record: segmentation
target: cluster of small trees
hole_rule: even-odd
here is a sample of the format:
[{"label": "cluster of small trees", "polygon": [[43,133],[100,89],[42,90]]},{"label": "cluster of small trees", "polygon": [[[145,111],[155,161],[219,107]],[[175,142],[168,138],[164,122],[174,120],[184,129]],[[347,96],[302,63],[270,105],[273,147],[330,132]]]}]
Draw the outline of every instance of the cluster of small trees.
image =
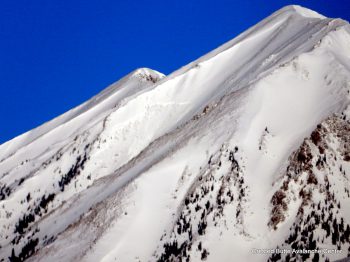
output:
[{"label": "cluster of small trees", "polygon": [[67,185],[71,182],[73,178],[80,174],[80,170],[82,170],[84,169],[84,165],[87,159],[87,154],[85,153],[83,157],[83,158],[79,155],[76,160],[76,162],[65,175],[62,176],[60,181],[58,183],[59,186],[61,191],[63,192],[66,185]]},{"label": "cluster of small trees", "polygon": [[[346,243],[350,243],[350,228],[349,224],[345,224],[343,218],[339,219],[332,213],[337,213],[336,210],[339,206],[332,203],[336,200],[331,199],[330,201],[326,203],[326,207],[322,206],[321,201],[317,204],[310,205],[311,211],[308,215],[299,216],[299,223],[294,223],[292,227],[290,228],[291,232],[289,236],[285,241],[285,244],[289,245],[293,249],[300,249],[313,250],[317,249],[318,243],[325,243],[326,239],[328,238],[332,245],[336,246],[336,248],[341,249],[342,245]],[[298,258],[304,260],[310,258],[310,254],[298,254],[294,253],[292,254],[288,254],[283,260],[288,261],[294,260]],[[281,256],[275,254],[270,257],[269,261],[278,261],[282,260]],[[324,236],[315,238],[314,232],[320,232],[321,228],[324,232]],[[312,256],[312,261],[319,261],[319,256],[317,253]],[[325,214],[328,209],[329,216]]]},{"label": "cluster of small trees", "polygon": [[[182,211],[178,218],[172,233],[172,240],[163,245],[164,250],[157,261],[190,261],[190,256],[189,251],[191,250],[192,242],[194,235],[198,237],[205,235],[208,225],[208,215],[214,212],[213,217],[213,221],[217,226],[216,217],[220,217],[226,204],[230,203],[235,199],[231,190],[233,185],[237,189],[239,197],[238,201],[242,201],[245,196],[244,180],[241,174],[238,162],[235,158],[234,154],[239,150],[236,146],[232,151],[225,150],[228,154],[228,159],[223,159],[222,156],[227,157],[223,154],[216,158],[210,156],[208,163],[209,167],[205,169],[210,171],[199,175],[197,180],[198,185],[184,200],[184,206]],[[217,181],[212,173],[222,167],[222,161],[227,161],[231,162],[231,166],[226,175],[221,176]],[[206,260],[210,252],[203,247],[201,241],[197,249],[200,253],[200,259]],[[181,245],[176,239],[185,239],[182,237],[177,237],[184,234],[188,235],[187,240],[183,241]],[[215,190],[217,183],[221,184],[216,192]],[[207,196],[211,194],[213,198]]]},{"label": "cluster of small trees", "polygon": [[6,199],[11,193],[11,188],[6,186],[7,185],[2,185],[0,188],[0,201]]},{"label": "cluster of small trees", "polygon": [[25,246],[24,246],[19,254],[20,255],[16,255],[14,249],[12,249],[12,252],[10,258],[9,256],[9,261],[12,262],[19,262],[23,261],[35,253],[35,249],[39,242],[39,239],[37,238],[35,239],[30,239]]},{"label": "cluster of small trees", "polygon": [[180,257],[178,256],[187,257],[188,259],[185,261],[189,261],[189,255],[188,257],[187,252],[187,241],[186,241],[180,245],[178,244],[177,240],[172,241],[174,242],[166,243],[164,245],[164,251],[158,260],[159,262],[170,261],[176,261],[176,258]]}]

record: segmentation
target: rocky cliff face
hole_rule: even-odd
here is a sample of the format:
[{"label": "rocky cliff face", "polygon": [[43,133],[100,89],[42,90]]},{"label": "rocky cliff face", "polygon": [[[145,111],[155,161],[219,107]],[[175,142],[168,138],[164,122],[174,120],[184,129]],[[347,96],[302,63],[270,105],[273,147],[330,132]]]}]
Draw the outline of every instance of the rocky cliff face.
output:
[{"label": "rocky cliff face", "polygon": [[[277,183],[279,187],[271,199],[272,208],[269,226],[276,230],[288,217],[288,209],[297,207],[296,216],[291,218],[295,221],[289,228],[289,235],[278,248],[316,250],[320,247],[341,250],[344,256],[350,256],[350,227],[347,221],[349,200],[350,196],[348,168],[349,164],[350,140],[350,126],[349,115],[344,113],[337,115],[332,115],[319,124],[309,137],[305,139],[299,149],[293,153],[289,159],[286,171]],[[287,256],[275,255],[270,258],[271,261],[286,260],[304,260],[311,258],[315,261],[329,258],[324,254],[292,254]]]}]

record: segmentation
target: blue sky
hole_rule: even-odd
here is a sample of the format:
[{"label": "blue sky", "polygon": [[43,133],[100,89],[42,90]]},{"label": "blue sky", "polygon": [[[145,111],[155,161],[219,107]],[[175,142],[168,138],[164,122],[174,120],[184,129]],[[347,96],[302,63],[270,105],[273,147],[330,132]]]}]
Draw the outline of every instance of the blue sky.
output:
[{"label": "blue sky", "polygon": [[340,17],[350,21],[350,0],[308,0],[304,1],[264,0],[221,0],[209,1],[203,0],[149,1],[63,0],[5,0],[0,2],[0,89],[1,93],[0,114],[0,144],[51,119],[81,103],[124,75],[139,67],[148,67],[167,74],[184,65],[234,37],[284,5],[299,4],[317,11],[329,17]]}]

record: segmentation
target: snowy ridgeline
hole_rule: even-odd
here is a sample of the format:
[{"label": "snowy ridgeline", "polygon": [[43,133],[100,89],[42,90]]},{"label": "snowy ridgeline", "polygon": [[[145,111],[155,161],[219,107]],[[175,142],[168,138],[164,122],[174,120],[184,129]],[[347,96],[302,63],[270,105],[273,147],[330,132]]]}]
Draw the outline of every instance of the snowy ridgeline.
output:
[{"label": "snowy ridgeline", "polygon": [[[333,261],[350,256],[350,103],[350,25],[341,19],[330,19],[299,6],[287,6],[222,46],[166,77],[160,73],[146,68],[136,70],[86,102],[49,122],[0,146],[0,261],[268,261]],[[318,250],[318,252],[286,252],[292,250]],[[272,255],[269,250],[286,250]]]}]

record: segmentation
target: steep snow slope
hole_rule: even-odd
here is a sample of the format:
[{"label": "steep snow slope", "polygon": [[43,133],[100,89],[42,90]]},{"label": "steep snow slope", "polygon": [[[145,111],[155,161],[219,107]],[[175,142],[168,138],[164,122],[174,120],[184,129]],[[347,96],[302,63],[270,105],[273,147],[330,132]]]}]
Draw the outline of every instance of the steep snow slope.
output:
[{"label": "steep snow slope", "polygon": [[[302,249],[340,248],[342,252],[320,255],[321,261],[328,257],[332,260],[348,256],[350,237],[347,227],[350,223],[349,204],[349,153],[350,28],[347,22],[339,19],[330,19],[299,6],[288,6],[278,11],[233,40],[164,78],[161,74],[147,69],[139,70],[127,76],[84,104],[42,126],[0,146],[1,204],[0,253],[3,260],[28,259],[34,261],[62,261],[197,261],[206,259],[210,261],[248,261],[285,260],[287,255],[253,254],[255,249],[287,248]],[[309,255],[291,254],[296,259],[316,258],[314,254]]]},{"label": "steep snow slope", "polygon": [[1,145],[0,150],[2,162],[7,157],[15,153],[15,152],[28,144],[33,143],[36,139],[60,126],[67,125],[71,120],[83,115],[83,119],[75,122],[79,122],[80,125],[67,128],[63,128],[65,132],[61,132],[64,134],[68,131],[72,133],[77,131],[83,125],[91,119],[97,119],[102,113],[106,114],[108,110],[110,110],[117,106],[120,101],[139,92],[141,89],[150,85],[150,81],[154,83],[165,76],[158,72],[146,68],[142,68],[134,71],[116,83],[107,88],[103,91],[86,102],[64,114],[45,124],[14,139],[7,143]]}]

